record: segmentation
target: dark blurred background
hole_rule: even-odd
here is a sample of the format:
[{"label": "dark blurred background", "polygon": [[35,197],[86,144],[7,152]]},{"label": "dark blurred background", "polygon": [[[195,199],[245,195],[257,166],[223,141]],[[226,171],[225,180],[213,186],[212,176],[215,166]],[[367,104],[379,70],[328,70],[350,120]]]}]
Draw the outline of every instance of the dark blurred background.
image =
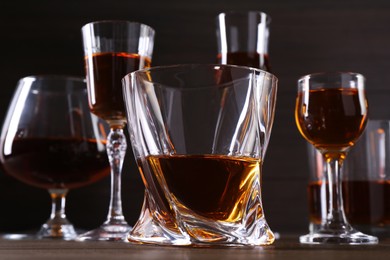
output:
[{"label": "dark blurred background", "polygon": [[[279,86],[275,120],[263,173],[263,200],[266,217],[272,229],[283,233],[306,232],[308,220],[306,189],[308,170],[306,143],[297,131],[294,119],[294,108],[297,78],[305,74],[322,71],[355,71],[366,75],[371,118],[390,118],[390,2],[386,0],[333,0],[271,0],[198,0],[194,1],[178,0],[155,0],[141,1],[119,0],[39,0],[33,1],[3,0],[0,4],[0,45],[2,54],[0,60],[0,118],[2,122],[19,77],[37,74],[63,74],[84,76],[82,43],[80,28],[87,22],[106,19],[123,19],[141,22],[152,26],[156,31],[155,46],[152,66],[182,63],[215,63],[217,51],[215,17],[219,12],[235,10],[258,10],[268,13],[272,17],[269,50],[272,71],[279,79]],[[47,191],[28,186],[0,172],[0,232],[19,232],[38,228],[50,215],[50,199]],[[70,191],[67,202],[67,216],[78,228],[87,229],[99,226],[106,218],[109,203],[110,179],[106,178],[98,183]],[[129,223],[134,224],[138,217],[143,200],[143,186],[132,155],[129,150],[123,175],[123,201],[124,213]]]}]

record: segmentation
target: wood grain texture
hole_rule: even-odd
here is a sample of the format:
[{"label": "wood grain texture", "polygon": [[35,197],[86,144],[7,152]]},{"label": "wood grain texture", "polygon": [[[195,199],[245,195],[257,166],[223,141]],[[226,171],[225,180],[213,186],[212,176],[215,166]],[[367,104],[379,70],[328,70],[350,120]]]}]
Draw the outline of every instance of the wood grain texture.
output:
[{"label": "wood grain texture", "polygon": [[340,259],[352,259],[356,260],[377,259],[388,259],[390,251],[390,240],[382,240],[378,245],[363,245],[359,246],[337,245],[304,245],[299,243],[297,236],[286,236],[274,242],[271,246],[261,246],[246,248],[198,248],[159,246],[136,245],[128,243],[103,242],[43,241],[8,241],[0,240],[0,258],[9,260],[18,259],[40,260],[65,259],[81,259],[86,260],[105,259],[112,260],[116,259],[139,260],[165,259],[176,260],[182,259],[201,260],[213,260],[217,259],[232,260],[254,260],[263,259],[284,260],[319,259],[317,260]]},{"label": "wood grain texture", "polygon": [[[2,51],[0,62],[1,89],[0,102],[0,120],[3,120],[18,79],[24,76],[36,74],[57,74],[84,75],[80,27],[87,22],[106,19],[124,19],[142,22],[156,28],[156,36],[153,66],[180,63],[214,63],[216,54],[215,17],[220,12],[230,10],[261,10],[271,15],[270,59],[274,74],[280,79],[275,121],[265,162],[263,181],[263,193],[266,217],[275,231],[296,231],[305,232],[307,228],[306,183],[308,175],[306,144],[298,132],[294,120],[294,109],[297,79],[304,74],[321,71],[355,71],[364,74],[367,79],[367,89],[370,105],[370,118],[390,118],[390,2],[383,0],[349,0],[345,1],[281,0],[266,1],[239,0],[199,0],[195,1],[167,0],[132,1],[124,0],[63,0],[53,1],[45,0],[27,1],[8,0],[0,2],[0,44]],[[49,198],[46,191],[33,188],[18,182],[0,172],[0,204],[3,212],[0,216],[0,232],[36,228],[49,216]],[[79,227],[87,229],[99,225],[104,221],[108,206],[109,182],[109,177],[101,182],[69,192],[67,208],[69,218]],[[123,176],[123,199],[126,216],[131,224],[136,221],[142,202],[143,187],[132,157],[128,155]]]}]

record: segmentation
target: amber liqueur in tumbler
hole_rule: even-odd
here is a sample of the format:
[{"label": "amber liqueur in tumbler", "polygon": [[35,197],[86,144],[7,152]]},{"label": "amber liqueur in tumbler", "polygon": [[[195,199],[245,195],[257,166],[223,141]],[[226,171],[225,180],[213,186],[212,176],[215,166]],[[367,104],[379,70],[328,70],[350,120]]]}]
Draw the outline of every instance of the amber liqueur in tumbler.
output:
[{"label": "amber liqueur in tumbler", "polygon": [[[222,155],[148,155],[145,164],[139,163],[142,177],[147,180],[151,178],[155,180],[156,187],[147,186],[147,190],[156,198],[162,198],[165,202],[166,208],[170,209],[168,201],[172,198],[181,211],[196,215],[213,220],[233,223],[241,221],[246,203],[250,199],[260,194],[252,194],[253,189],[251,187],[259,185],[260,177],[260,160],[255,158],[243,157],[233,157]],[[168,212],[159,212],[159,216],[164,216],[170,218]],[[164,193],[164,190],[169,190],[170,194]],[[262,211],[258,211],[259,217],[262,215]],[[169,223],[169,218],[165,220]]]}]

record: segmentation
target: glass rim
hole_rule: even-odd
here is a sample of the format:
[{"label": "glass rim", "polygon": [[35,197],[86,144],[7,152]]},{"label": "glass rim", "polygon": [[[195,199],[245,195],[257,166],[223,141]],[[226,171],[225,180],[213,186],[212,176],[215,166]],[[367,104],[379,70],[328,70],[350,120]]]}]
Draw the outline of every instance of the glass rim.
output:
[{"label": "glass rim", "polygon": [[278,80],[278,78],[273,74],[267,71],[261,69],[245,66],[229,64],[209,64],[193,63],[189,63],[187,64],[179,64],[167,65],[155,66],[138,70],[130,73],[126,74],[123,78],[133,75],[144,73],[149,72],[147,71],[163,70],[172,68],[187,67],[191,68],[206,67],[211,67],[215,69],[218,69],[218,67],[234,68],[239,69],[246,70],[254,72],[263,73],[273,80],[279,81]]},{"label": "glass rim", "polygon": [[331,71],[329,72],[318,72],[307,74],[303,76],[301,76],[298,80],[298,82],[303,82],[301,81],[309,80],[315,77],[326,76],[340,76],[345,75],[354,76],[361,79],[365,80],[365,78],[363,74],[355,72],[349,71]]},{"label": "glass rim", "polygon": [[[17,81],[15,91],[18,91],[18,89],[31,88],[32,91],[38,88],[42,90],[41,86],[45,85],[43,91],[46,93],[52,93],[50,92],[57,93],[62,91],[60,90],[69,89],[71,85],[71,89],[77,92],[81,91],[87,93],[87,83],[85,78],[81,77],[68,75],[50,74],[42,74],[38,75],[32,75],[26,76],[21,78]],[[37,83],[37,85],[34,84]]]},{"label": "glass rim", "polygon": [[138,22],[137,21],[123,20],[108,19],[106,20],[101,20],[93,21],[85,24],[80,28],[82,29],[86,27],[92,26],[98,24],[128,24],[134,26],[142,26],[146,27],[154,32],[156,31],[150,26],[144,23]]},{"label": "glass rim", "polygon": [[262,11],[253,10],[243,11],[239,11],[231,10],[229,11],[221,12],[216,16],[217,20],[220,16],[233,15],[242,15],[255,14],[259,14],[260,16],[264,16],[266,18],[266,22],[269,23],[271,20],[271,16],[269,14]]},{"label": "glass rim", "polygon": [[51,74],[50,74],[39,74],[35,75],[30,75],[22,77],[18,80],[21,81],[27,79],[34,79],[41,80],[45,79],[52,80],[69,80],[73,81],[86,83],[86,81],[85,77],[78,76],[72,75]]}]

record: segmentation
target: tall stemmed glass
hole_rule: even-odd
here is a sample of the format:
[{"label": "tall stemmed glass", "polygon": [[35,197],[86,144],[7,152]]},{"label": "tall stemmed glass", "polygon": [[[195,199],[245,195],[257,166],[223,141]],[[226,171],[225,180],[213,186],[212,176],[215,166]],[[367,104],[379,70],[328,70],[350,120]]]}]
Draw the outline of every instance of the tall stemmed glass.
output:
[{"label": "tall stemmed glass", "polygon": [[87,24],[82,27],[82,32],[84,49],[89,101],[91,111],[106,121],[110,126],[110,132],[107,138],[107,151],[111,168],[111,198],[107,220],[100,227],[79,236],[78,240],[97,240],[124,241],[131,228],[126,221],[122,212],[121,197],[121,171],[127,147],[126,138],[123,131],[126,124],[126,113],[123,99],[121,79],[127,74],[139,69],[150,67],[154,41],[154,30],[150,27],[141,23],[125,21],[99,21]]},{"label": "tall stemmed glass", "polygon": [[230,64],[253,67],[270,72],[270,67],[268,49],[269,36],[271,17],[265,13],[257,11],[230,11],[232,12],[220,13],[217,17],[216,23],[217,27],[216,32],[218,48],[217,63],[226,64]]},{"label": "tall stemmed glass", "polygon": [[[268,50],[271,18],[267,13],[256,11],[231,11],[218,14],[216,21],[216,31],[218,51],[217,58],[217,63],[222,64],[230,64],[242,66],[246,66],[271,72]],[[266,127],[271,128],[269,124],[272,120],[266,120]],[[276,238],[280,237],[279,232],[274,232]],[[265,153],[262,156],[262,162],[264,161]]]},{"label": "tall stemmed glass", "polygon": [[77,235],[73,226],[66,217],[65,210],[65,197],[69,189],[80,187],[89,184],[109,175],[109,165],[106,154],[105,143],[107,124],[89,111],[87,99],[87,87],[84,79],[73,77],[47,75],[43,76],[29,76],[19,80],[2,129],[0,147],[1,147],[0,160],[6,173],[27,184],[48,190],[52,199],[52,211],[49,219],[41,228],[37,235],[31,236],[12,234],[6,235],[5,238],[13,239],[36,238],[54,238],[68,240],[75,239]]},{"label": "tall stemmed glass", "polygon": [[348,222],[344,213],[341,182],[342,178],[342,165],[350,148],[359,138],[366,126],[368,105],[365,94],[364,78],[361,74],[345,72],[337,72],[333,73],[322,73],[307,75],[299,79],[295,111],[295,117],[298,129],[304,138],[320,151],[326,163],[327,174],[323,182],[328,188],[327,198],[328,204],[327,214],[317,231],[300,237],[300,243],[318,244],[325,243],[350,244],[374,244],[378,242],[378,238],[361,233],[354,229]]}]

